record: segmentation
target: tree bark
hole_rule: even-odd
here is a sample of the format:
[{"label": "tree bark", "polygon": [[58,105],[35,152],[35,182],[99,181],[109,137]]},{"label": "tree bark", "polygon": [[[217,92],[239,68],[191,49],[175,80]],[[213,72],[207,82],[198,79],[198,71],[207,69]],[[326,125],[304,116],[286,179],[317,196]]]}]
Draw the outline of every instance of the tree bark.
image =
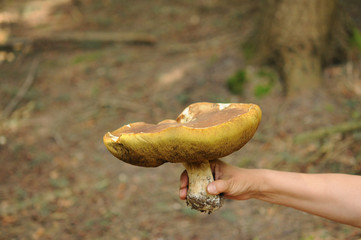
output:
[{"label": "tree bark", "polygon": [[347,56],[345,44],[347,35],[340,16],[338,0],[264,0],[261,16],[256,35],[256,48],[262,59],[274,65],[279,74],[284,87],[284,92],[291,95],[306,89],[313,89],[318,88],[321,84],[323,67],[333,59],[343,59]]}]

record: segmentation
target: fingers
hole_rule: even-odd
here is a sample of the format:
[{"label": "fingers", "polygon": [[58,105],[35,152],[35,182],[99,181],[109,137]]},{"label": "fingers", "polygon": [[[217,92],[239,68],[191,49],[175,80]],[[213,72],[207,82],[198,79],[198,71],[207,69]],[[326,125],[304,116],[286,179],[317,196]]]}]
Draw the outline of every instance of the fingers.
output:
[{"label": "fingers", "polygon": [[183,188],[179,190],[179,197],[181,200],[185,200],[187,195],[187,188]]},{"label": "fingers", "polygon": [[215,180],[220,179],[222,176],[223,169],[228,166],[228,164],[219,159],[215,159],[215,160],[208,161],[210,162],[211,170],[214,175]]},{"label": "fingers", "polygon": [[214,172],[218,169],[216,168],[219,168],[219,165],[223,163],[221,160],[217,159],[209,161],[212,173],[216,173]]},{"label": "fingers", "polygon": [[209,194],[216,195],[223,193],[226,193],[228,191],[229,185],[227,181],[223,180],[216,180],[218,181],[211,182],[207,187],[207,191]]},{"label": "fingers", "polygon": [[186,170],[184,170],[181,175],[180,178],[180,188],[184,188],[188,186],[188,175]]},{"label": "fingers", "polygon": [[184,170],[180,177],[180,184],[179,195],[180,199],[185,200],[187,195],[188,180],[188,176],[186,170]]}]

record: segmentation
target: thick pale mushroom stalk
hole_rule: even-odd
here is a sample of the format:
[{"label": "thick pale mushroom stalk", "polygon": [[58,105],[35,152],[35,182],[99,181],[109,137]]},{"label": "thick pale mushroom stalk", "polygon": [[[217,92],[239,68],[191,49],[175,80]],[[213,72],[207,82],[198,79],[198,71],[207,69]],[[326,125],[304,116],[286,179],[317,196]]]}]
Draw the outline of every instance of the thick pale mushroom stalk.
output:
[{"label": "thick pale mushroom stalk", "polygon": [[211,195],[207,193],[206,189],[209,183],[215,181],[211,170],[209,161],[204,161],[202,162],[197,162],[193,163],[189,162],[184,162],[183,164],[187,170],[189,181],[186,201],[188,206],[189,204],[193,210],[194,209],[203,212],[208,212],[209,214],[213,211],[219,209],[223,204],[223,199],[221,195]]}]

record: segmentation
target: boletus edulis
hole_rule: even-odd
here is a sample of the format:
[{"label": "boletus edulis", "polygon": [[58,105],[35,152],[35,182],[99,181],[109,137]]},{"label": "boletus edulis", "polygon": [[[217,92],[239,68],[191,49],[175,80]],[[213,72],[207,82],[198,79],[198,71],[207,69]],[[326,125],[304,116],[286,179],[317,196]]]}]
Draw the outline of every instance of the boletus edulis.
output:
[{"label": "boletus edulis", "polygon": [[238,150],[246,144],[252,137],[256,131],[260,122],[262,114],[260,108],[254,104],[230,103],[231,104],[201,102],[192,104],[185,109],[175,120],[165,120],[156,124],[150,124],[142,122],[131,123],[111,132],[106,133],[103,139],[105,145],[112,154],[119,159],[127,163],[138,166],[149,167],[156,167],[161,165],[166,162],[179,163],[183,163],[187,171],[189,178],[189,183],[187,197],[186,201],[192,208],[200,211],[209,213],[221,207],[223,203],[223,198],[219,195],[211,195],[207,193],[206,188],[208,184],[214,180],[209,161],[226,156]]}]

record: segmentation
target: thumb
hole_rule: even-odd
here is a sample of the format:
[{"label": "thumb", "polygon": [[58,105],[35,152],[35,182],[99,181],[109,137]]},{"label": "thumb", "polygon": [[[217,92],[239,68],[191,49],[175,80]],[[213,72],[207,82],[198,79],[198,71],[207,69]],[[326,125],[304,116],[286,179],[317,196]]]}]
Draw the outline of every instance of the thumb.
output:
[{"label": "thumb", "polygon": [[226,192],[228,188],[228,183],[224,180],[217,180],[208,184],[207,188],[207,192],[212,195],[218,195],[218,194]]}]

